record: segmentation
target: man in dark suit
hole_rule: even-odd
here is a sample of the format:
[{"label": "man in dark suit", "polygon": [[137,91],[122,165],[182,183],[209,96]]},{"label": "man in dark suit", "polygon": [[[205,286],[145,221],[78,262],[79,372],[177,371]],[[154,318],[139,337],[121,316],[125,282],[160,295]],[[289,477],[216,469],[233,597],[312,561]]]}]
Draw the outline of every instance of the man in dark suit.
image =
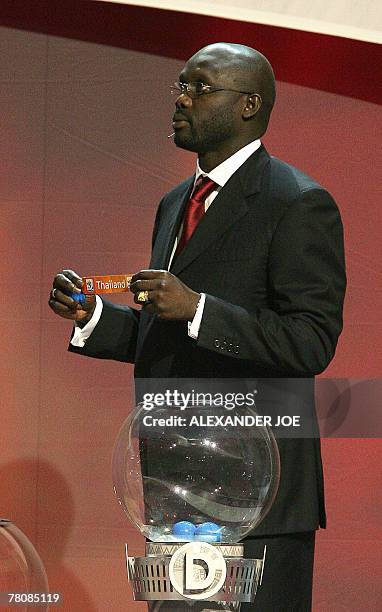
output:
[{"label": "man in dark suit", "polygon": [[[141,271],[132,278],[131,288],[142,311],[90,298],[80,307],[68,294],[81,288],[80,277],[68,269],[55,277],[49,303],[54,312],[77,322],[69,350],[85,355],[135,363],[135,376],[142,378],[180,377],[235,378],[311,378],[307,392],[313,405],[313,376],[323,371],[332,359],[342,326],[342,309],[345,286],[342,227],[338,210],[331,196],[320,185],[290,165],[270,156],[259,140],[266,130],[276,94],[272,68],[266,58],[255,50],[240,45],[217,43],[201,49],[188,61],[180,74],[173,121],[175,145],[198,154],[197,173],[162,198],[155,221],[150,269]],[[326,526],[319,438],[314,438],[279,440],[282,478],[275,504],[254,535],[245,540],[247,556],[261,556],[264,542],[269,546],[263,585],[256,599],[256,610],[305,612],[311,608],[312,577],[315,529]]]}]

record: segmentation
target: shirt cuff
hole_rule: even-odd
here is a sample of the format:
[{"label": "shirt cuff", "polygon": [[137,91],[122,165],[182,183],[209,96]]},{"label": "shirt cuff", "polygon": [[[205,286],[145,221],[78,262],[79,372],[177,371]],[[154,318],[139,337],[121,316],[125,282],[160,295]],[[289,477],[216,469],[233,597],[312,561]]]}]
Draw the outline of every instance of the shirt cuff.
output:
[{"label": "shirt cuff", "polygon": [[103,303],[100,297],[96,294],[96,306],[92,317],[87,324],[81,327],[74,322],[74,332],[70,342],[74,346],[83,348],[87,339],[89,338],[96,326],[101,316],[103,308]]},{"label": "shirt cuff", "polygon": [[202,319],[205,304],[206,294],[202,293],[194,316],[193,320],[188,322],[188,335],[193,339],[197,340]]}]

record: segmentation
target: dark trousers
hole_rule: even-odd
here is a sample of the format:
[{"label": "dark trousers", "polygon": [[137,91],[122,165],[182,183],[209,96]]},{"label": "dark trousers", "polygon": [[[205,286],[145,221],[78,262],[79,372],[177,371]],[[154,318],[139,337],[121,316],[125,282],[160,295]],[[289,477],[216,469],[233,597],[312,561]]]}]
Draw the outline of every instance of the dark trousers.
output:
[{"label": "dark trousers", "polygon": [[[241,605],[240,612],[310,612],[312,608],[312,593],[315,532],[309,532],[254,538],[244,540],[245,558],[262,558],[265,544],[267,548],[262,584],[258,589],[254,603]],[[211,602],[196,602],[190,607],[190,602],[185,603],[179,602],[152,603],[149,611],[156,612],[205,612],[209,610],[224,610],[225,608]]]},{"label": "dark trousers", "polygon": [[265,544],[267,548],[262,583],[257,592],[254,603],[241,605],[241,612],[310,612],[312,608],[313,567],[315,540],[315,532],[309,532],[254,538],[244,540],[245,552],[244,556],[248,558],[261,558]]}]

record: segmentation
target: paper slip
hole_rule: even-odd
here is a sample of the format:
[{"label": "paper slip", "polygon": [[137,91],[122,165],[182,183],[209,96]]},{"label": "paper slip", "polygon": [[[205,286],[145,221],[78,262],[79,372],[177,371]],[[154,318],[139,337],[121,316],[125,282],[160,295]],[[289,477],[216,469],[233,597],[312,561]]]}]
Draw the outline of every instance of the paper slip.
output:
[{"label": "paper slip", "polygon": [[123,275],[92,276],[83,277],[82,282],[82,292],[86,295],[101,294],[120,293],[129,291],[130,282],[133,275],[132,274],[128,275]]}]

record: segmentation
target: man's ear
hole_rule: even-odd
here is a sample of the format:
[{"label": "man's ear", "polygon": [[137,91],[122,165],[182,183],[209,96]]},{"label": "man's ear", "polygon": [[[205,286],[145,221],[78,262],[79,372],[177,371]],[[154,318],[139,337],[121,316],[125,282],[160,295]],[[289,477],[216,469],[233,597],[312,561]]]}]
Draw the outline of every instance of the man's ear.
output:
[{"label": "man's ear", "polygon": [[262,105],[262,100],[259,94],[253,93],[255,94],[248,95],[246,104],[243,111],[242,115],[244,119],[249,119],[256,115],[260,109]]}]

